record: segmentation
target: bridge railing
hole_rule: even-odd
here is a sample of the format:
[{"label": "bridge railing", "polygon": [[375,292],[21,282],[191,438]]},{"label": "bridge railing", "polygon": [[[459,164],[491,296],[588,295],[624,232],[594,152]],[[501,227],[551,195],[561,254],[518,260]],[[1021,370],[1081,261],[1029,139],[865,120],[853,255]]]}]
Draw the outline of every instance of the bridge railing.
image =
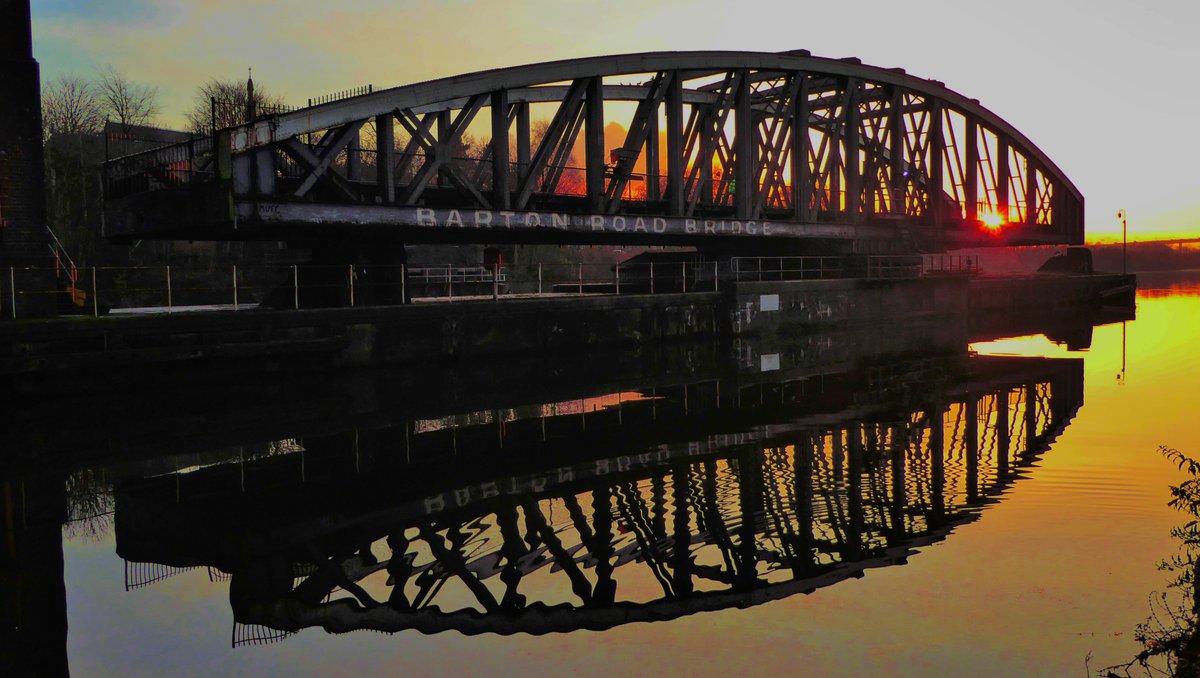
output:
[{"label": "bridge railing", "polygon": [[908,255],[856,257],[814,256],[776,257],[739,257],[717,261],[690,255],[683,258],[615,263],[523,263],[504,266],[464,265],[273,265],[80,267],[70,286],[51,275],[52,269],[11,268],[0,271],[0,318],[16,319],[18,308],[49,308],[57,301],[59,314],[97,315],[229,310],[321,308],[389,304],[528,297],[718,292],[736,282],[776,282],[857,278],[880,279],[916,277],[929,274],[978,272],[976,257],[929,259]]},{"label": "bridge railing", "polygon": [[212,137],[203,136],[106,161],[102,168],[105,199],[110,200],[148,191],[170,188],[176,188],[194,182],[211,180],[214,175]]},{"label": "bridge railing", "polygon": [[932,254],[930,255],[922,255],[922,273],[927,275],[934,274],[955,274],[976,275],[980,273],[979,255]]}]

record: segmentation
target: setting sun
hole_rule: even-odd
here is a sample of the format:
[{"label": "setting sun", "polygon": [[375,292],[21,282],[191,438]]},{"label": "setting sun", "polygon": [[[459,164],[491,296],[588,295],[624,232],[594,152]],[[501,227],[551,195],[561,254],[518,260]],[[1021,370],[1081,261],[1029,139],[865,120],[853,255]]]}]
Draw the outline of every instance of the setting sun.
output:
[{"label": "setting sun", "polygon": [[989,210],[980,213],[980,221],[985,227],[991,230],[998,230],[1004,223],[1004,219],[996,212]]}]

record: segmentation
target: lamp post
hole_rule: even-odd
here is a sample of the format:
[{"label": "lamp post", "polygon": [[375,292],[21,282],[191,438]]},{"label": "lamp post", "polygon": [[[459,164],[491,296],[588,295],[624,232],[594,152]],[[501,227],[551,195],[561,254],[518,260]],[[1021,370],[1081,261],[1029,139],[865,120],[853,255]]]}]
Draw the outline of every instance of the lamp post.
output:
[{"label": "lamp post", "polygon": [[1122,227],[1123,242],[1122,253],[1122,274],[1127,275],[1127,265],[1126,261],[1127,249],[1127,215],[1125,209],[1120,209],[1117,214],[1117,218],[1121,221]]}]

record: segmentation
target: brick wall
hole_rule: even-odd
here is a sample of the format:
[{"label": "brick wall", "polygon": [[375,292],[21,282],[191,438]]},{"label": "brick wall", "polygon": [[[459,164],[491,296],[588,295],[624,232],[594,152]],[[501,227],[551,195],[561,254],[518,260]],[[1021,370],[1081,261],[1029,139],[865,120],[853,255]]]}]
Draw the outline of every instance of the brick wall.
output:
[{"label": "brick wall", "polygon": [[45,227],[44,169],[41,135],[40,86],[38,63],[32,58],[28,0],[0,0],[0,267],[50,264]]}]

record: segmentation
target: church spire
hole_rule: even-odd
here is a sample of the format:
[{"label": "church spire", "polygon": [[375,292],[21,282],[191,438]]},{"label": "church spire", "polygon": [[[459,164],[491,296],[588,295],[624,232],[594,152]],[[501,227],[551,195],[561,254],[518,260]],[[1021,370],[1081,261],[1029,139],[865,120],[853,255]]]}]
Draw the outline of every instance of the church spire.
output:
[{"label": "church spire", "polygon": [[246,88],[247,93],[246,100],[246,122],[250,124],[257,116],[256,112],[257,104],[255,99],[254,84],[252,76],[252,66],[248,70],[248,78]]}]

